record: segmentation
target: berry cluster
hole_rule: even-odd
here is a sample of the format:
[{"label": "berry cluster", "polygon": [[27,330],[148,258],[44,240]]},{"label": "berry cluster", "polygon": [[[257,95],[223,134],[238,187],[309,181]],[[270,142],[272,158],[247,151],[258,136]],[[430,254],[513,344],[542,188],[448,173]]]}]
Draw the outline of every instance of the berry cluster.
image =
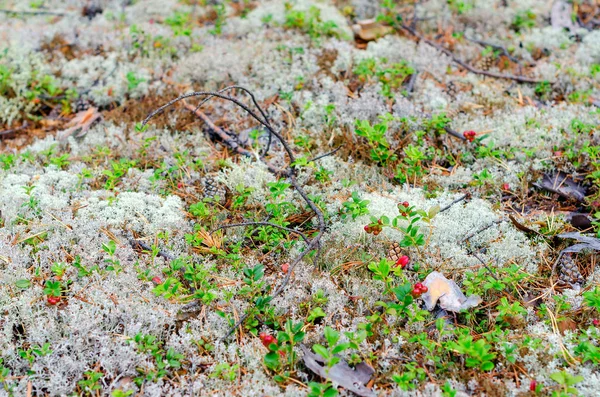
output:
[{"label": "berry cluster", "polygon": [[382,231],[382,226],[380,225],[384,224],[380,218],[377,222],[378,223],[373,223],[365,226],[364,229],[368,234],[372,234],[376,236]]},{"label": "berry cluster", "polygon": [[408,214],[408,212],[407,212],[410,205],[409,202],[405,201],[403,202],[398,204],[398,209],[401,215],[406,217]]},{"label": "berry cluster", "polygon": [[50,305],[56,305],[61,301],[61,297],[59,296],[47,295],[47,303]]},{"label": "berry cluster", "polygon": [[463,135],[469,142],[473,142],[477,134],[474,130],[463,131]]},{"label": "berry cluster", "polygon": [[413,287],[413,291],[412,289],[411,294],[414,298],[416,298],[420,296],[428,291],[428,289],[426,286],[419,282],[420,283],[416,283]]},{"label": "berry cluster", "polygon": [[410,261],[409,257],[405,255],[404,255],[399,258],[398,259],[395,264],[397,265],[395,266],[399,266],[403,269],[407,266]]}]

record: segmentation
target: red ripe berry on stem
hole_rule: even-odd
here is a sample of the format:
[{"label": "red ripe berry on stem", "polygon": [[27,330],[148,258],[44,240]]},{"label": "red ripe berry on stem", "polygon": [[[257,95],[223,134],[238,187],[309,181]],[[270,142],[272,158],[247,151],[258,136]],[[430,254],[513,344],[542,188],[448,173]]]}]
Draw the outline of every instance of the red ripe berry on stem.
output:
[{"label": "red ripe berry on stem", "polygon": [[408,264],[410,261],[409,257],[405,255],[402,255],[396,262],[396,266],[400,266],[404,269]]},{"label": "red ripe berry on stem", "polygon": [[152,278],[152,282],[158,285],[158,284],[162,284],[162,281],[160,277],[156,276]]},{"label": "red ripe berry on stem", "polygon": [[287,274],[289,270],[289,265],[290,267],[289,263],[285,263],[281,265],[281,269],[283,272]]},{"label": "red ripe berry on stem", "polygon": [[268,348],[272,343],[277,344],[276,338],[273,336],[264,332],[263,332],[259,334],[259,336],[263,345]]},{"label": "red ripe berry on stem", "polygon": [[600,325],[600,320],[598,319],[593,319],[592,323],[593,323],[594,326],[599,327]]},{"label": "red ripe berry on stem", "polygon": [[410,206],[409,202],[405,201],[401,204],[405,207],[408,208]]},{"label": "red ripe berry on stem", "polygon": [[477,135],[475,131],[471,130],[469,130],[463,132],[463,135],[470,143],[471,141],[472,143],[476,136]]},{"label": "red ripe berry on stem", "polygon": [[510,190],[510,185],[508,183],[504,183],[502,186],[502,189],[505,190]]},{"label": "red ripe berry on stem", "polygon": [[428,288],[424,285],[421,283],[416,283],[413,287],[411,294],[415,298],[420,296],[428,291]]},{"label": "red ripe berry on stem", "polygon": [[48,295],[47,298],[47,303],[50,305],[55,305],[59,303],[61,299],[60,297],[54,296],[52,295]]}]

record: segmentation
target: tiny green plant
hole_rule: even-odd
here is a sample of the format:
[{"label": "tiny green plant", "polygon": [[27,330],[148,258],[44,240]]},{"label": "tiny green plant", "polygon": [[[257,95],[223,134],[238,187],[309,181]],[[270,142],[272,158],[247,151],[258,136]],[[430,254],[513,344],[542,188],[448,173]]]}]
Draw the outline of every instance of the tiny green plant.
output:
[{"label": "tiny green plant", "polygon": [[572,375],[565,371],[561,371],[550,374],[550,378],[553,380],[559,385],[560,389],[557,391],[553,391],[552,397],[563,397],[576,396],[579,394],[577,389],[573,386],[583,381],[585,379],[581,376],[576,376]]},{"label": "tiny green plant", "polygon": [[369,200],[362,200],[359,195],[358,191],[354,191],[349,201],[343,203],[343,207],[342,218],[350,216],[354,219],[358,218],[360,216],[368,214],[369,212],[368,208]]}]

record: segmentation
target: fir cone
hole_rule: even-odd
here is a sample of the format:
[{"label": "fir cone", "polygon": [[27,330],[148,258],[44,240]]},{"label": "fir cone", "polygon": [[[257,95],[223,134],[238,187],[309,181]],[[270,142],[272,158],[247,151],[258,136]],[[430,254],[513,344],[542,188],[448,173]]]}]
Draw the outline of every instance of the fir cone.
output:
[{"label": "fir cone", "polygon": [[577,265],[569,254],[564,254],[560,259],[557,265],[559,281],[564,284],[570,285],[577,284],[581,285],[585,281]]}]

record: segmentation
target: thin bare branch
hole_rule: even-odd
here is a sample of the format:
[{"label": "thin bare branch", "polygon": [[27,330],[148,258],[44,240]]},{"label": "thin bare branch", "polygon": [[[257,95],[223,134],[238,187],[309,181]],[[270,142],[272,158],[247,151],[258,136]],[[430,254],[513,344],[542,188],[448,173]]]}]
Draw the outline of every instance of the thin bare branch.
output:
[{"label": "thin bare branch", "polygon": [[449,204],[441,209],[440,208],[440,213],[448,210],[454,205],[464,200],[469,197],[469,195],[471,194],[467,193],[457,199],[453,201]]},{"label": "thin bare branch", "polygon": [[437,43],[434,41],[428,39],[421,35],[414,29],[405,25],[400,25],[401,28],[413,36],[444,53],[451,58],[457,64],[473,73],[496,78],[513,80],[522,83],[540,83],[543,81],[522,76],[492,72],[478,69],[470,65],[456,56],[453,52]]},{"label": "thin bare branch", "polygon": [[309,160],[309,162],[313,162],[323,158],[334,154],[338,151],[340,150],[343,145],[340,145],[335,149],[331,151],[317,156]]},{"label": "thin bare branch", "polygon": [[290,228],[273,223],[269,222],[259,221],[248,221],[250,222],[245,222],[233,224],[222,225],[211,231],[210,230],[210,235],[220,230],[238,227],[255,226],[267,226],[276,228],[290,232],[299,235],[308,245],[310,242],[308,238],[303,232]]}]

